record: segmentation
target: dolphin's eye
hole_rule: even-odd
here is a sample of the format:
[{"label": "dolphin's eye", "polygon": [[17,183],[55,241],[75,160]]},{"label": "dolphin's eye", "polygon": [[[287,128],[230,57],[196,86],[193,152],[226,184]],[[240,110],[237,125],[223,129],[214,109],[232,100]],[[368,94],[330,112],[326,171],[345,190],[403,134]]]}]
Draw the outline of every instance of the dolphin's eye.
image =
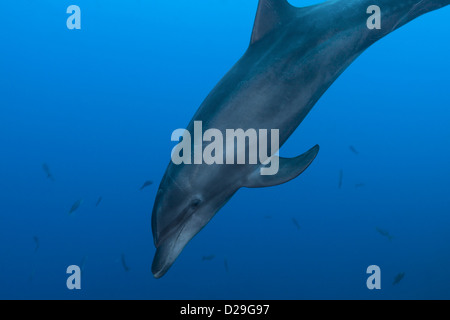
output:
[{"label": "dolphin's eye", "polygon": [[200,199],[195,199],[191,201],[190,206],[193,209],[195,209],[200,205],[201,201]]}]

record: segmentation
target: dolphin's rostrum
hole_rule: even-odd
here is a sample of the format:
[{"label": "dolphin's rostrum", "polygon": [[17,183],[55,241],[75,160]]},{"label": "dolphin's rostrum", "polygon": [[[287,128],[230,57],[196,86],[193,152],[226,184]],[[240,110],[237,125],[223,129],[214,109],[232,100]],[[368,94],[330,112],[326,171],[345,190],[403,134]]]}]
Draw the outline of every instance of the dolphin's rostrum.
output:
[{"label": "dolphin's rostrum", "polygon": [[[260,0],[249,48],[244,55],[214,88],[197,111],[187,128],[188,132],[193,132],[194,121],[202,121],[204,131],[213,128],[223,132],[227,129],[279,130],[280,148],[304,119],[319,99],[347,67],[369,46],[403,25],[421,15],[448,5],[450,0],[332,0],[317,5],[301,8],[292,7],[286,0]],[[317,155],[320,147],[316,146],[297,158],[290,159],[280,158],[278,174],[271,176],[261,176],[259,170],[263,164],[241,165],[169,164],[158,190],[152,214],[152,229],[156,251],[151,271],[158,279],[167,272],[188,242],[201,230],[238,189],[245,187],[249,188],[275,186],[294,179],[308,167]],[[369,29],[367,25],[367,8],[373,5],[380,6],[382,14],[382,29]],[[274,155],[278,150],[270,150],[270,155]]]}]

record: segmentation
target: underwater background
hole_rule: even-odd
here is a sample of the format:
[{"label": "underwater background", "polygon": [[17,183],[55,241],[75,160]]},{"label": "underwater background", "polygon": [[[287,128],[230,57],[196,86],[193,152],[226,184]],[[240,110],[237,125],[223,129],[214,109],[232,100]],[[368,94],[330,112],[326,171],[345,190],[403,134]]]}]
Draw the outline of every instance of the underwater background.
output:
[{"label": "underwater background", "polygon": [[[186,126],[204,98],[248,48],[258,0],[183,0],[77,1],[19,0],[1,2],[0,13],[0,299],[450,299],[450,162],[449,31],[450,7],[420,17],[372,46],[355,61],[325,94],[280,152],[283,157],[297,156],[318,143],[322,148],[316,160],[302,176],[277,188],[241,189],[187,246],[165,277],[156,281],[150,271],[155,250],[151,230],[151,212],[157,188],[170,159],[172,131]],[[66,268],[72,264],[82,267],[82,290],[68,291]],[[81,31],[66,28],[67,6],[74,4],[81,8]],[[368,290],[366,268],[372,264],[381,267],[381,290]],[[297,7],[322,1],[289,1]],[[140,190],[146,180],[154,183]]]}]

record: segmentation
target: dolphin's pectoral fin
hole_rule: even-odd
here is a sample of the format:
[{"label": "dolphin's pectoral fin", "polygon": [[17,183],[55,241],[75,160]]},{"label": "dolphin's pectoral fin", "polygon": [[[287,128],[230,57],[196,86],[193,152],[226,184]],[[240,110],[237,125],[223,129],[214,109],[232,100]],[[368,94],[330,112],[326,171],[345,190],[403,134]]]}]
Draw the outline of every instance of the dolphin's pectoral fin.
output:
[{"label": "dolphin's pectoral fin", "polygon": [[261,39],[267,34],[281,25],[287,21],[295,14],[296,8],[289,4],[287,0],[260,0],[251,39],[251,44],[255,43]]},{"label": "dolphin's pectoral fin", "polygon": [[279,158],[279,168],[278,172],[274,175],[262,175],[260,170],[261,166],[250,175],[247,180],[244,186],[250,188],[257,188],[274,186],[282,184],[287,182],[295,178],[305,171],[310,165],[316,157],[319,151],[319,146],[317,145],[305,153],[295,158]]}]

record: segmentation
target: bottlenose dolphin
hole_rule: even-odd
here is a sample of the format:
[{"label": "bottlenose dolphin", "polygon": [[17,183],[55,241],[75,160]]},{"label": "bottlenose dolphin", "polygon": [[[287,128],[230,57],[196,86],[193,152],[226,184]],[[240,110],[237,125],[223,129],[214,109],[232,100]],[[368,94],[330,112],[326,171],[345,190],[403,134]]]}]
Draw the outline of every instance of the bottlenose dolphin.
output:
[{"label": "bottlenose dolphin", "polygon": [[[223,132],[227,129],[256,129],[279,130],[279,142],[281,147],[304,119],[322,95],[350,64],[366,49],[374,43],[418,16],[448,5],[450,0],[334,0],[302,8],[293,7],[285,0],[260,0],[250,44],[244,55],[214,88],[195,114],[186,130],[193,133],[194,121],[203,121],[203,130],[214,128]],[[292,159],[280,158],[278,174],[271,176],[260,175],[260,168],[266,164],[243,165],[169,164],[158,190],[152,214],[152,229],[156,251],[151,271],[156,279],[162,277],[172,265],[188,242],[201,230],[238,189],[244,187],[251,188],[275,186],[287,182],[301,174],[316,157],[320,147],[316,146],[304,154]],[[370,15],[368,10],[373,4],[381,8],[381,29],[370,29],[367,22]],[[270,150],[270,156],[279,150]]]}]

